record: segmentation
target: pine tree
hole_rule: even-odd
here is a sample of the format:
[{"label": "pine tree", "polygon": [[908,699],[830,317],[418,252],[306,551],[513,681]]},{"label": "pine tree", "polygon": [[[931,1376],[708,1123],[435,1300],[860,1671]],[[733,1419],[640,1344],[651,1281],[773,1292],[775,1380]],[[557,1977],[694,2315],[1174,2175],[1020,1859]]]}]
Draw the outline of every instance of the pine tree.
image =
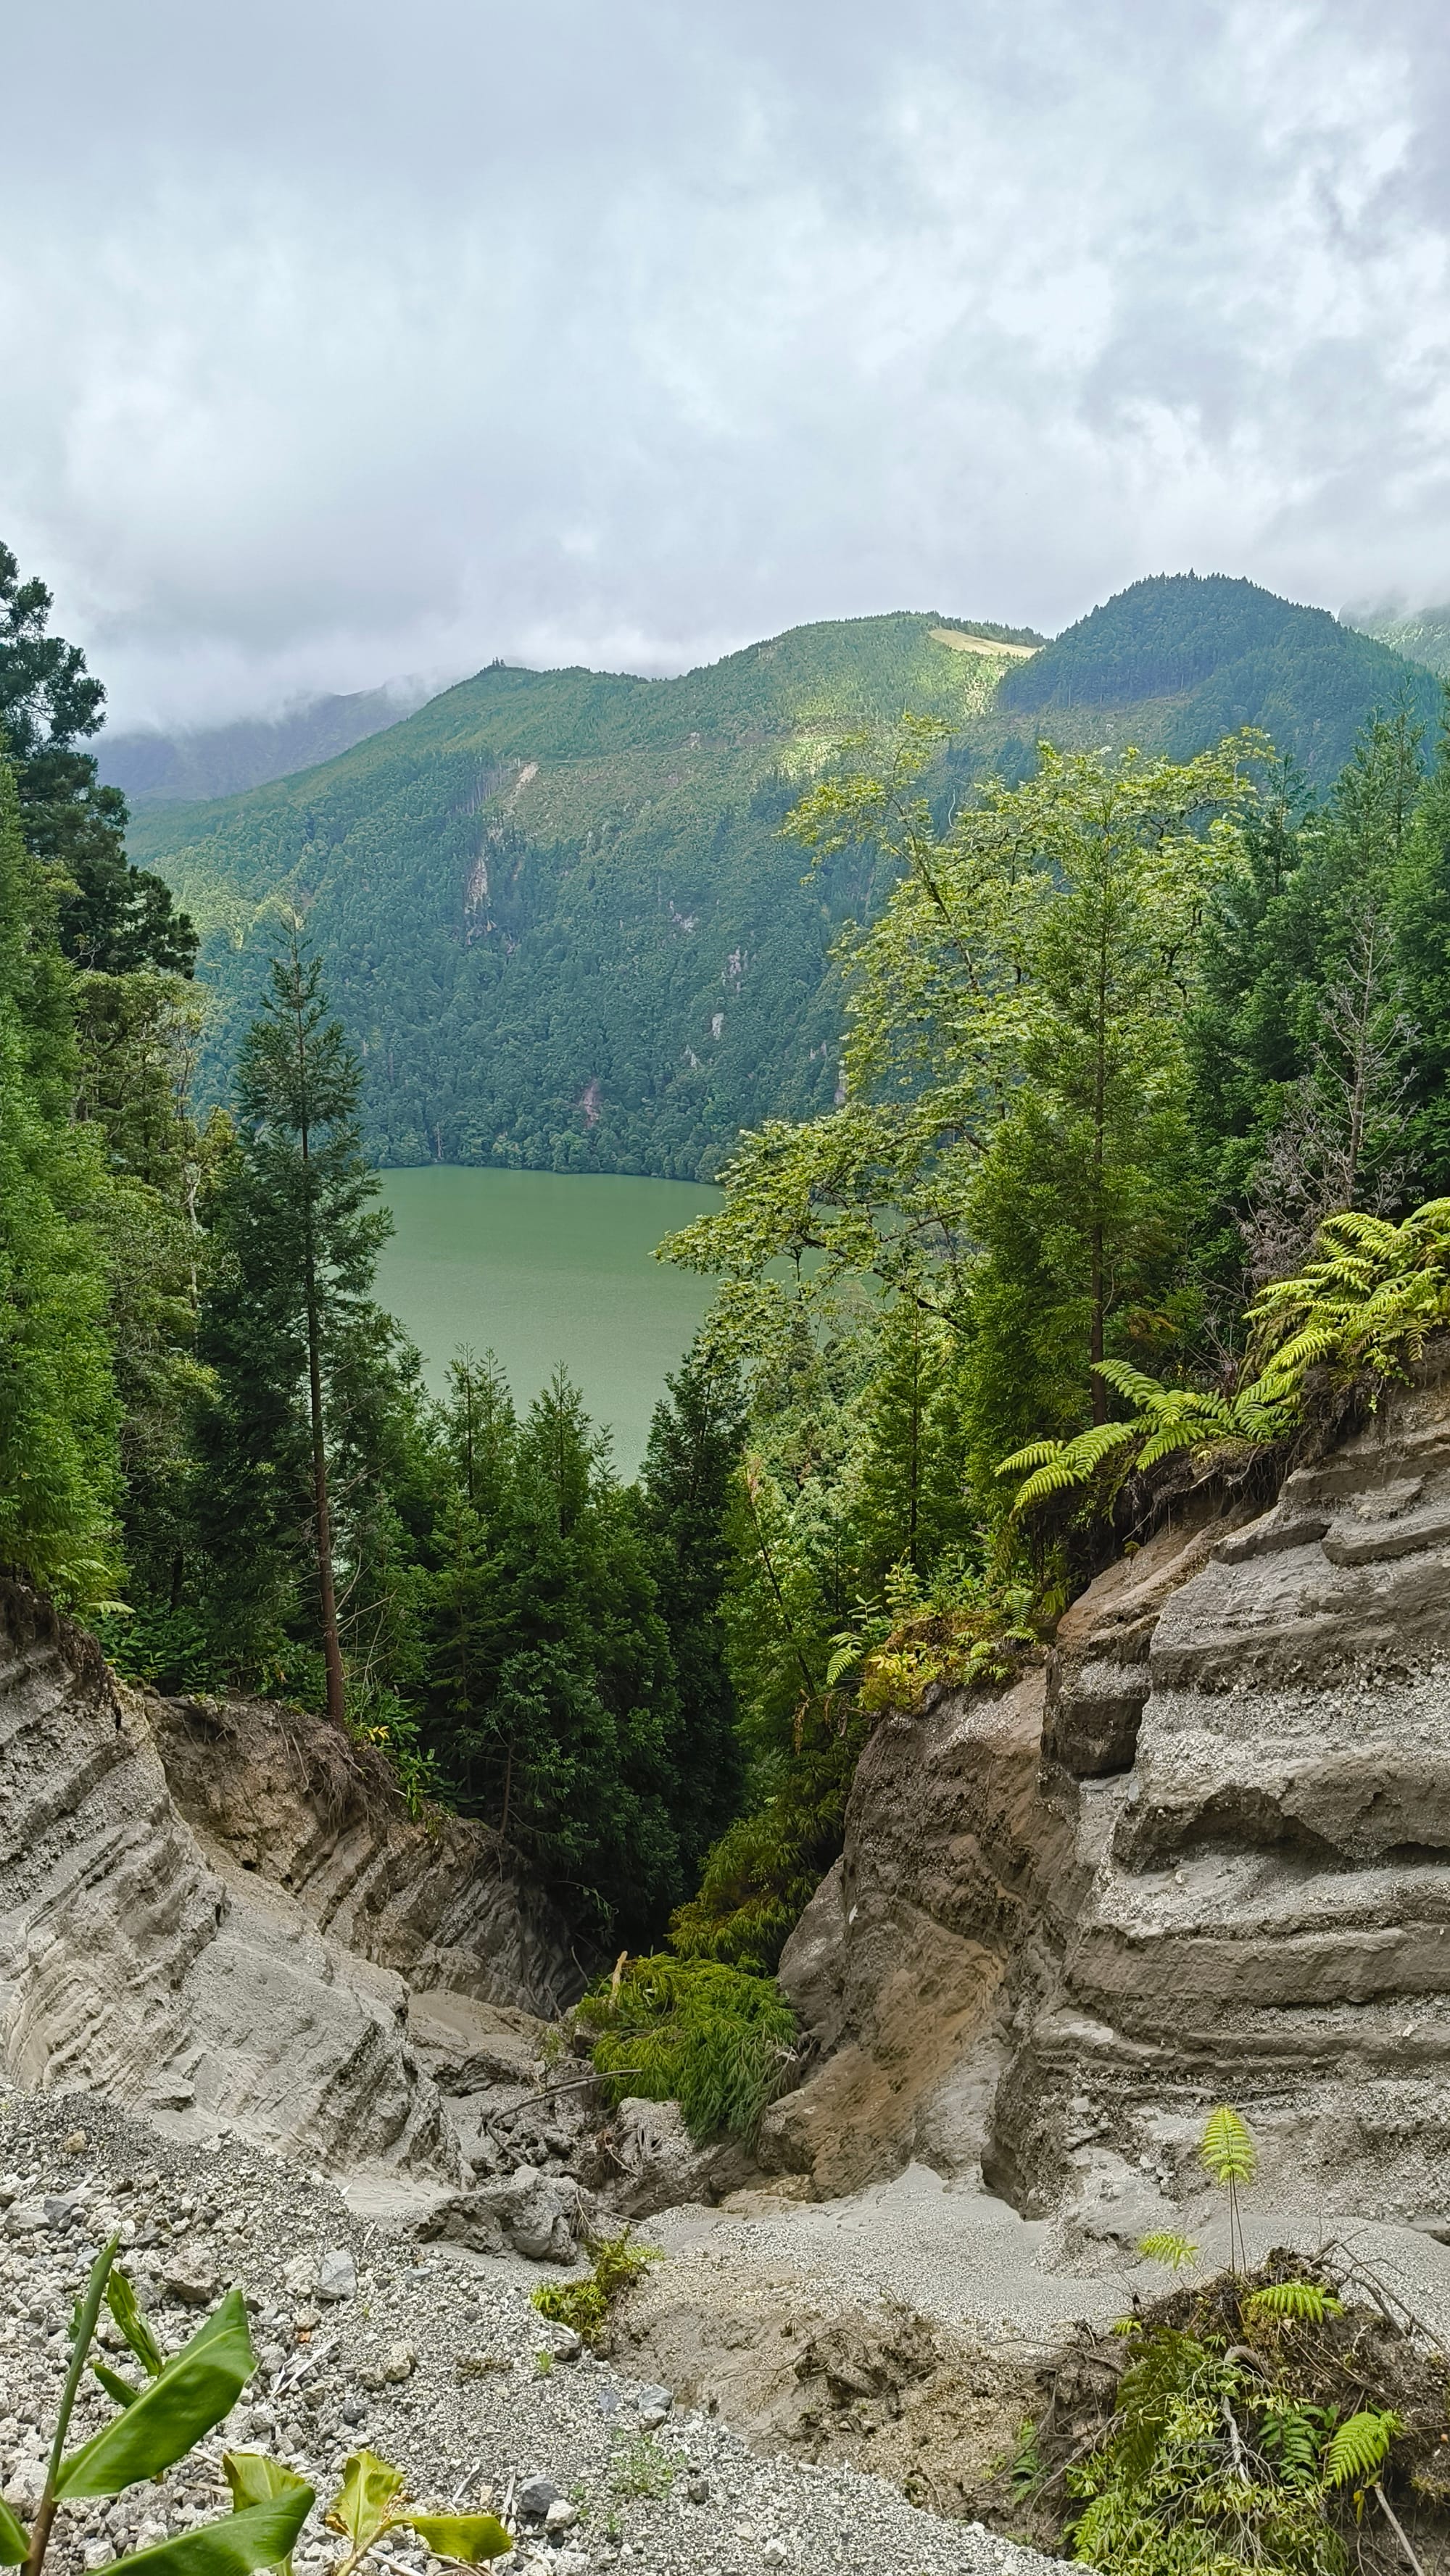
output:
[{"label": "pine tree", "polygon": [[968,1548],[974,1530],[962,1483],[963,1434],[959,1402],[960,1344],[942,1321],[908,1298],[886,1308],[879,1323],[879,1362],[862,1406],[864,1442],[859,1481],[860,1562],[863,1594],[877,1597],[891,1568],[902,1565],[924,1583],[947,1550]]},{"label": "pine tree", "polygon": [[225,1620],[242,1654],[254,1654],[296,1607],[289,1560],[304,1530],[314,1565],[317,1609],[311,1632],[320,1640],[329,1714],[342,1720],[347,1691],[338,1602],[337,1486],[354,1505],[365,1498],[371,1460],[389,1404],[389,1369],[397,1359],[395,1330],[370,1301],[376,1256],[392,1221],[372,1206],[378,1183],[361,1152],[357,1123],[361,1071],[328,1007],[319,963],[305,954],[296,924],[272,965],[270,996],[242,1045],[236,1089],[237,1140],[218,1177],[213,1218],[214,1252],[198,1337],[201,1358],[215,1374],[215,1394],[201,1420],[201,1522],[215,1577],[226,1599]]},{"label": "pine tree", "polygon": [[456,1364],[442,1422],[451,1489],[435,1530],[429,1737],[465,1803],[513,1841],[560,1900],[599,1937],[655,1938],[684,1889],[679,1818],[692,1795],[681,1775],[681,1738],[673,1667],[638,1507],[609,1472],[607,1439],[591,1426],[576,1388],[558,1371],[518,1425],[495,1363]]},{"label": "pine tree", "polygon": [[732,1480],[745,1441],[746,1417],[738,1370],[698,1337],[677,1371],[666,1379],[667,1397],[655,1407],[642,1471],[643,1515],[660,1608],[669,1638],[680,1708],[680,1725],[674,1758],[682,1789],[679,1823],[686,1858],[695,1865],[738,1809],[744,1779],[734,1694],[728,1671],[723,1603],[729,1562],[727,1526]]},{"label": "pine tree", "polygon": [[46,632],[53,598],[42,581],[21,582],[15,554],[0,542],[0,746],[15,766],[22,834],[31,853],[58,873],[58,931],[64,953],[82,965],[115,975],[147,967],[190,976],[198,944],[196,931],[161,879],[127,864],[123,843],[128,810],[119,790],[99,783],[96,760],[77,746],[100,730],[105,692],[78,648]]}]

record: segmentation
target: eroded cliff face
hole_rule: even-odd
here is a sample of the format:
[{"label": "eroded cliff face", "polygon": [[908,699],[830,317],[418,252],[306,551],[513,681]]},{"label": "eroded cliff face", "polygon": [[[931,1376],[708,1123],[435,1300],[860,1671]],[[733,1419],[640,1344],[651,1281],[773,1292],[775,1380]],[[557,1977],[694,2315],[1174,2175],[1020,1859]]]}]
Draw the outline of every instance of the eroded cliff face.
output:
[{"label": "eroded cliff face", "polygon": [[1101,1578],[1064,1618],[1050,1664],[1002,1696],[946,1697],[924,1715],[887,1721],[867,1748],[853,1793],[845,1856],[792,1941],[781,1972],[827,2061],[771,2114],[766,2153],[828,2192],[881,2176],[915,2156],[951,2174],[975,2169],[1031,2215],[1063,2211],[1082,2237],[1134,2238],[1204,2192],[1194,2147],[1206,2107],[1228,2097],[1250,2113],[1264,2152],[1261,2201],[1404,2219],[1443,2217],[1450,2200],[1450,1363],[1442,1352],[1367,1427],[1288,1481],[1272,1510],[1181,1522]]},{"label": "eroded cliff face", "polygon": [[222,2127],[332,2168],[458,2180],[465,2166],[449,2088],[467,2094],[469,2061],[531,2063],[538,2015],[552,2015],[579,1985],[562,1927],[495,1835],[455,1820],[425,1831],[326,1722],[252,1703],[167,1704],[117,1685],[92,1641],[24,1588],[0,1580],[0,2041],[6,2074],[30,2088],[92,2090],[121,2105],[200,2132]]}]

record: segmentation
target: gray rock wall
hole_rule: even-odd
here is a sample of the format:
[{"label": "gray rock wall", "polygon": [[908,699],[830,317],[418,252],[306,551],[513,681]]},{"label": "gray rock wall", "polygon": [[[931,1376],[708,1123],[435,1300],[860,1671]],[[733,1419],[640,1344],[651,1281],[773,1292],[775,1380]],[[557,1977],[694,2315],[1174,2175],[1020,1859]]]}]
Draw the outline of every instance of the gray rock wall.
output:
[{"label": "gray rock wall", "polygon": [[844,1862],[787,1953],[781,1974],[832,2055],[772,2116],[768,2153],[829,2189],[889,2173],[912,2155],[964,2176],[976,2167],[1030,2215],[1060,2212],[1084,2233],[1137,2235],[1205,2194],[1194,2146],[1206,2109],[1227,2097],[1248,2113],[1265,2150],[1259,2201],[1346,2215],[1442,2219],[1450,2199],[1450,1380],[1440,1354],[1363,1429],[1288,1481],[1269,1512],[1181,1519],[1095,1584],[1064,1618],[1048,1667],[1003,1696],[949,1697],[922,1716],[889,1720],[866,1751],[853,1795]]},{"label": "gray rock wall", "polygon": [[249,1703],[213,1711],[174,1709],[117,1685],[92,1641],[22,1587],[0,1580],[0,2053],[10,2079],[42,2090],[86,2090],[187,2131],[229,2130],[330,2167],[456,2180],[462,2169],[457,2131],[410,2024],[421,2006],[429,2039],[464,2055],[477,2034],[510,2019],[527,2030],[577,1979],[561,1931],[495,1836],[451,1823],[435,1837],[413,1823],[323,1724]]}]

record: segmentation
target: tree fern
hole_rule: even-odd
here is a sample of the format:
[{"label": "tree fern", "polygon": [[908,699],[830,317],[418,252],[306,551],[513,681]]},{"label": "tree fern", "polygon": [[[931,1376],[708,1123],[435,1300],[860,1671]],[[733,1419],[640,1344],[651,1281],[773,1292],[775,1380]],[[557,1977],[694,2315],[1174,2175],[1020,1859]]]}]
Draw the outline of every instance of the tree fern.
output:
[{"label": "tree fern", "polygon": [[1374,2480],[1388,2453],[1393,2438],[1402,2428],[1401,2419],[1391,2411],[1363,2410],[1349,2417],[1333,2434],[1324,2457],[1323,2482],[1328,2489],[1350,2484],[1365,2486]]},{"label": "tree fern", "polygon": [[1095,1372],[1136,1409],[1130,1418],[1096,1426],[1067,1441],[1036,1440],[1015,1452],[997,1466],[998,1475],[1019,1474],[1025,1477],[1012,1501],[1014,1518],[1063,1492],[1098,1484],[1100,1502],[1107,1507],[1130,1473],[1148,1469],[1167,1455],[1233,1441],[1261,1442],[1278,1436],[1278,1418],[1255,1389],[1247,1406],[1198,1389],[1165,1387],[1128,1363],[1108,1361],[1095,1364]]},{"label": "tree fern", "polygon": [[1317,2284],[1305,2281],[1288,2281],[1270,2285],[1252,2292],[1245,2302],[1245,2313],[1251,2316],[1266,2316],[1316,2325],[1342,2312],[1343,2302]]},{"label": "tree fern", "polygon": [[1354,1210],[1331,1216],[1319,1230],[1319,1256],[1295,1276],[1269,1283],[1248,1308],[1251,1374],[1230,1398],[1203,1389],[1166,1387],[1126,1361],[1103,1360],[1093,1370],[1131,1410],[1126,1419],[1096,1426],[1068,1440],[1038,1439],[1001,1461],[996,1473],[1023,1477],[1010,1507],[1014,1519],[1070,1491],[1094,1488],[1097,1506],[1108,1510],[1128,1477],[1183,1449],[1211,1453],[1219,1444],[1273,1445],[1297,1427],[1310,1372],[1325,1367],[1336,1384],[1390,1381],[1421,1357],[1429,1334],[1450,1323],[1450,1197],[1428,1201],[1400,1225]]},{"label": "tree fern", "polygon": [[1143,2236],[1139,2241],[1138,2250],[1145,2258],[1162,2264],[1175,2271],[1190,2267],[1196,2259],[1200,2250],[1197,2244],[1181,2235],[1166,2231],[1156,2231]]},{"label": "tree fern", "polygon": [[1222,2104],[1209,2115],[1200,2143],[1199,2156],[1213,2179],[1222,2186],[1252,2182],[1257,2166],[1257,2148],[1251,2132],[1239,2113],[1227,2104]]}]

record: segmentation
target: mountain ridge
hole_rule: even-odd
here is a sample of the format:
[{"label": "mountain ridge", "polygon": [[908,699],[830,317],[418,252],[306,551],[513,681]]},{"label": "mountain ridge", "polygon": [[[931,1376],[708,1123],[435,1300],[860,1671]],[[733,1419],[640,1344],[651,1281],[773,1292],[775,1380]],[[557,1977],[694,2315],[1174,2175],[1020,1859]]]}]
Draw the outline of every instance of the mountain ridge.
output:
[{"label": "mountain ridge", "polygon": [[101,782],[118,787],[136,809],[158,802],[197,802],[237,794],[325,762],[371,735],[406,719],[432,693],[422,682],[401,680],[373,690],[306,697],[271,717],[242,718],[220,726],[201,727],[105,729],[96,740],[96,756]]},{"label": "mountain ridge", "polygon": [[[944,806],[986,772],[1026,775],[1043,729],[1068,748],[1128,742],[1180,756],[1241,723],[1263,723],[1327,785],[1371,710],[1405,695],[1428,725],[1439,697],[1431,675],[1329,617],[1222,576],[1154,576],[1048,642],[1028,630],[916,610],[798,627],[672,678],[492,665],[324,764],[223,801],[147,808],[132,830],[133,855],[163,875],[203,931],[202,973],[213,994],[203,1085],[223,1097],[238,1032],[257,1005],[271,933],[284,907],[304,913],[367,1075],[370,1146],[385,1164],[438,1160],[714,1178],[742,1126],[812,1114],[836,1096],[842,1012],[828,950],[843,924],[868,912],[879,885],[874,854],[846,851],[812,874],[778,827],[809,778],[886,734],[906,711],[943,717],[954,730],[934,786]],[[1180,645],[1157,695],[1126,695],[1122,669],[1150,634]]]}]

